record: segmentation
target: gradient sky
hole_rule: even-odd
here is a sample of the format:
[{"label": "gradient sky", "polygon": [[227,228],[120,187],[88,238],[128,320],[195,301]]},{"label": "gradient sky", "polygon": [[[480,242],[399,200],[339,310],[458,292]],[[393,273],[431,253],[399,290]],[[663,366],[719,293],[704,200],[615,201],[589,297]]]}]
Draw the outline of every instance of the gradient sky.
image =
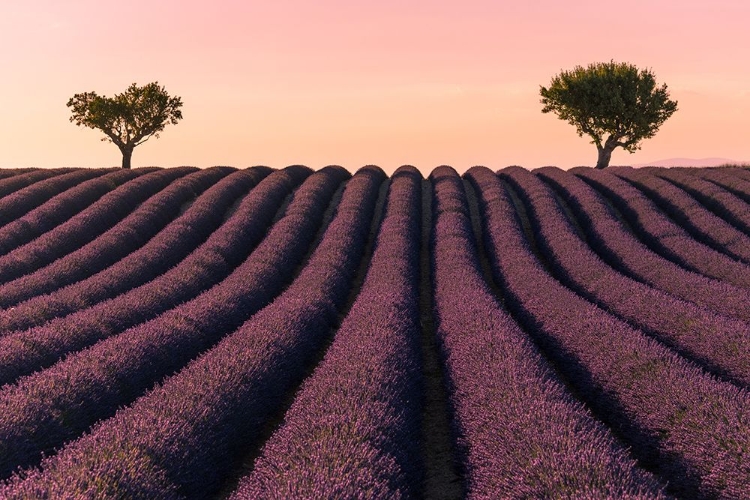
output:
[{"label": "gradient sky", "polygon": [[611,164],[633,164],[673,157],[719,157],[750,161],[750,3],[745,0],[600,2],[468,0],[450,1],[265,0],[261,1],[131,0],[127,2],[92,0],[2,2],[0,9],[0,167],[118,166],[122,155],[112,143],[98,141],[103,133],[71,124],[66,102],[73,94],[90,90],[109,97],[131,85],[157,81],[183,100],[183,120],[134,150],[133,166],[226,165],[241,167],[263,164],[278,168],[298,162],[314,168],[337,163],[352,170],[373,163],[390,173],[401,164],[413,164],[425,172],[446,163],[462,172],[477,163],[495,169],[514,164],[526,167],[594,165],[596,148],[553,114],[542,114],[538,89],[561,70],[613,59],[652,69],[659,84],[666,83],[679,109],[635,155],[616,149]]}]

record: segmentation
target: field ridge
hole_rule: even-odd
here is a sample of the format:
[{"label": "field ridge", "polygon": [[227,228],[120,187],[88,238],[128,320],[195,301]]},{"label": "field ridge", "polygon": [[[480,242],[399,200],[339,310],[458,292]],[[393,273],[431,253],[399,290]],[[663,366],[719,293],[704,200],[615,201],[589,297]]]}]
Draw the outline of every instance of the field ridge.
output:
[{"label": "field ridge", "polygon": [[373,165],[351,173],[335,165],[316,171],[299,165],[281,168],[0,169],[0,498],[280,498],[284,497],[459,498],[750,498],[750,168],[578,167],[571,170],[473,167],[462,175],[443,165],[426,176],[406,165],[389,176]]}]

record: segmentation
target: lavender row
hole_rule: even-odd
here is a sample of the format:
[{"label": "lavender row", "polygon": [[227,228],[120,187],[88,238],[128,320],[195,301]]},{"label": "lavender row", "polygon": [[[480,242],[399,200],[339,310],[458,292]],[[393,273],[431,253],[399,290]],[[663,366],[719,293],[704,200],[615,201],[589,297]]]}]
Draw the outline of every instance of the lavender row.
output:
[{"label": "lavender row", "polygon": [[177,180],[138,206],[125,218],[84,246],[39,269],[0,286],[0,307],[6,308],[28,298],[52,291],[88,277],[111,266],[121,259],[136,251],[179,215],[182,206],[207,189],[213,184],[234,170],[228,167],[216,167],[196,171]]},{"label": "lavender row", "polygon": [[488,247],[495,279],[503,285],[508,304],[584,399],[610,427],[616,429],[642,463],[654,469],[675,493],[693,498],[737,498],[745,493],[750,480],[750,458],[745,450],[750,449],[750,394],[730,384],[718,381],[660,344],[573,293],[552,278],[534,256],[525,238],[516,214],[499,178],[485,168],[473,168],[467,174],[479,189]]},{"label": "lavender row", "polygon": [[[27,243],[60,225],[117,187],[139,176],[155,170],[140,168],[138,169],[120,169],[116,171],[80,184],[54,197],[43,204],[0,228],[0,255],[4,255],[16,248]],[[11,206],[17,196],[23,194],[25,189],[0,200],[0,205],[4,205],[3,201],[8,201]]]},{"label": "lavender row", "polygon": [[750,292],[746,289],[689,271],[652,251],[636,238],[631,231],[627,230],[607,204],[605,199],[579,177],[555,168],[542,168],[534,172],[554,188],[571,208],[577,220],[583,227],[590,246],[609,264],[620,272],[637,280],[666,292],[676,297],[699,305],[723,315],[750,322],[750,311],[747,307]]},{"label": "lavender row", "polygon": [[[282,200],[310,171],[304,167],[286,169],[268,177],[243,202],[230,220],[179,264],[154,280],[118,296],[72,314],[33,328],[4,334],[0,339],[0,385],[11,382],[21,376],[51,365],[63,356],[153,318],[191,299],[220,282],[245,260],[256,245],[262,241]],[[308,232],[313,230],[322,215],[325,196],[341,182],[342,173],[327,171],[297,191],[296,197],[302,200],[295,206],[308,207],[312,212],[306,219]],[[289,251],[304,252],[308,236],[290,231],[301,240]],[[278,244],[290,246],[285,236]]]},{"label": "lavender row", "polygon": [[[4,203],[3,198],[36,182],[73,171],[75,169],[67,168],[57,168],[55,169],[34,169],[28,172],[22,172],[7,178],[0,179],[0,204]],[[0,225],[5,224],[0,219]]]},{"label": "lavender row", "polygon": [[[750,168],[717,167],[719,168],[680,168],[674,169],[680,172],[690,174],[695,177],[703,179],[719,185],[745,201],[750,203]],[[746,175],[735,175],[734,172],[740,173],[741,172]],[[721,178],[725,178],[728,182],[722,182]]]},{"label": "lavender row", "polygon": [[[65,447],[57,456],[43,460],[41,471],[33,470],[0,489],[0,497],[19,498],[26,496],[71,497],[172,498],[177,495],[204,498],[217,489],[237,458],[258,435],[269,415],[279,407],[285,393],[298,382],[338,318],[338,308],[344,304],[367,237],[378,187],[384,176],[380,170],[368,169],[356,174],[347,184],[337,212],[321,242],[295,282],[268,307],[253,316],[247,323],[138,401],[92,429],[90,433]],[[115,379],[103,372],[97,376],[121,383],[121,399],[129,391],[141,393],[145,380],[154,378],[149,369],[165,375],[178,367],[173,358],[183,363],[192,357],[190,343],[198,343],[200,337],[213,337],[217,322],[224,318],[203,307],[183,308],[183,324],[146,332],[134,339],[122,355],[133,360],[122,362]],[[231,285],[240,287],[248,279],[256,286],[272,285],[279,277],[280,269],[291,265],[283,255],[272,256],[273,247],[266,244],[265,258],[275,261],[272,269],[260,260],[236,275]],[[303,221],[304,212],[281,220],[268,238],[278,240]],[[239,317],[247,305],[236,301],[230,305],[234,316]],[[86,413],[97,412],[99,405],[92,405]]]},{"label": "lavender row", "polygon": [[750,181],[750,168],[746,167],[727,167],[723,169],[730,173],[736,177],[745,180]]},{"label": "lavender row", "polygon": [[107,173],[114,173],[112,169],[75,169],[68,173],[56,176],[37,182],[6,197],[0,203],[0,226],[14,220],[45,202],[51,198],[79,184],[103,175]]},{"label": "lavender row", "polygon": [[[750,260],[750,237],[707,209],[681,188],[650,171],[645,171],[628,167],[617,167],[611,170],[617,176],[635,186],[644,193],[660,208],[673,219],[679,223],[692,237],[704,244],[732,258],[742,260],[747,264]],[[745,273],[750,275],[750,267],[746,266]]]},{"label": "lavender row", "polygon": [[[205,193],[196,199],[184,213],[142,247],[116,263],[86,279],[67,286],[48,294],[34,297],[0,313],[0,332],[24,329],[39,325],[54,318],[70,314],[79,309],[84,309],[140,286],[166,273],[194,251],[223,223],[231,206],[271,171],[265,167],[255,167],[251,169],[235,172],[218,182]],[[272,196],[266,203],[253,206],[247,205],[243,212],[264,214],[267,219],[280,201]],[[15,302],[27,293],[24,289],[10,290],[9,284],[0,288],[0,296],[5,303]],[[173,271],[173,275],[180,274],[187,276],[192,264]],[[221,231],[231,234],[238,229],[230,224]],[[254,199],[264,191],[265,186],[248,199]],[[181,281],[181,291],[186,291],[185,281]]]},{"label": "lavender row", "polygon": [[32,168],[2,168],[0,171],[0,181],[4,179],[10,178],[10,177],[22,174],[32,172],[38,169]]},{"label": "lavender row", "polygon": [[174,180],[196,170],[193,166],[169,169],[165,169],[141,176],[115,189],[64,223],[46,232],[34,240],[0,257],[0,283],[7,282],[29,273],[69,253],[95,238],[125,217],[133,210],[133,206],[142,202],[161,190]]},{"label": "lavender row", "polygon": [[30,465],[57,446],[77,436],[98,420],[111,416],[118,407],[129,403],[164,377],[180,369],[192,359],[238,327],[251,315],[266,305],[281,291],[304,256],[323,217],[324,209],[346,172],[328,170],[311,175],[297,193],[283,218],[279,220],[251,255],[222,282],[198,296],[149,321],[101,341],[90,348],[70,356],[48,369],[23,378],[17,384],[0,389],[0,442],[4,448],[0,453],[0,475],[7,476],[15,467]]},{"label": "lavender row", "polygon": [[686,169],[675,169],[680,172],[689,174],[697,178],[711,182],[730,192],[747,203],[750,203],[750,180],[743,179],[731,173],[736,169],[718,168],[688,168]]},{"label": "lavender row", "polygon": [[660,168],[646,169],[649,173],[669,181],[684,190],[706,207],[744,233],[750,234],[750,205],[746,202],[724,189],[709,181],[687,173],[682,170],[674,168],[670,169]]},{"label": "lavender row", "polygon": [[540,178],[521,168],[511,167],[500,171],[500,176],[511,184],[525,203],[536,238],[546,259],[553,264],[554,275],[572,289],[597,305],[648,332],[656,338],[713,372],[745,386],[750,386],[750,325],[736,319],[725,317],[623,275],[610,267],[599,258],[578,235],[556,201],[554,193]]},{"label": "lavender row", "polygon": [[652,498],[661,496],[660,485],[651,475],[640,469],[613,436],[567,393],[528,338],[500,306],[482,277],[462,182],[454,170],[442,166],[431,173],[435,191],[434,206],[433,260],[436,325],[448,381],[450,404],[453,411],[468,498]]},{"label": "lavender row", "polygon": [[583,168],[576,168],[569,170],[604,194],[622,213],[637,233],[650,248],[681,265],[698,273],[741,287],[750,288],[750,267],[697,241],[681,227],[671,220],[649,199],[639,190],[626,181],[612,174],[599,170]]},{"label": "lavender row", "polygon": [[421,390],[419,291],[420,191],[422,177],[414,167],[402,167],[392,175],[385,216],[381,225],[372,259],[362,288],[321,363],[301,387],[281,426],[266,443],[251,473],[243,478],[231,498],[355,498],[364,494],[372,498],[419,497],[422,474],[420,450]]}]

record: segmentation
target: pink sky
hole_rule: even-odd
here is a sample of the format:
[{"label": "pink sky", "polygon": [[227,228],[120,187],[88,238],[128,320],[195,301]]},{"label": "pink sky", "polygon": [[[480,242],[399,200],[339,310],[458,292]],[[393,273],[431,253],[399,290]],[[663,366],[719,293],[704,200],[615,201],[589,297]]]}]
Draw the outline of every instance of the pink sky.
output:
[{"label": "pink sky", "polygon": [[300,162],[314,168],[337,163],[352,170],[374,163],[391,172],[401,164],[413,164],[425,172],[446,163],[461,172],[478,163],[495,169],[516,163],[525,167],[591,165],[596,161],[596,148],[565,122],[540,111],[539,88],[562,69],[613,59],[653,69],[659,83],[666,83],[679,109],[635,155],[616,149],[611,164],[636,164],[670,157],[750,159],[750,5],[746,0],[601,2],[597,1],[421,1],[291,0],[257,1],[133,0],[126,2],[91,0],[30,0],[4,3],[0,10],[0,110],[0,167],[119,166],[121,155],[113,144],[98,141],[102,133],[70,124],[66,101],[75,93],[89,91],[111,96],[134,82],[142,84],[157,80],[172,94],[182,96],[184,120],[134,150],[133,166],[228,165],[239,167],[262,164],[278,167]]}]

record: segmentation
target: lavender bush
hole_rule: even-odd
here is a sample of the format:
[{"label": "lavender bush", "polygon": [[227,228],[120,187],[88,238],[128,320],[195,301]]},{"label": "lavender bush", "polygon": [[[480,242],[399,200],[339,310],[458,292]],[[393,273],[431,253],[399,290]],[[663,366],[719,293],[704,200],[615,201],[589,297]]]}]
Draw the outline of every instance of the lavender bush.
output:
[{"label": "lavender bush", "polygon": [[33,271],[74,250],[97,237],[131,212],[134,205],[142,202],[164,188],[174,180],[196,170],[192,167],[159,170],[139,177],[122,185],[64,223],[46,232],[40,237],[14,249],[0,258],[0,283],[6,282]]},{"label": "lavender bush", "polygon": [[[118,186],[155,169],[132,169],[131,173],[120,169],[116,171],[80,184],[54,197],[43,204],[11,222],[8,220],[0,221],[0,255],[6,254],[18,246],[25,244],[66,221]],[[0,213],[11,210],[25,190],[23,190],[0,200]]]},{"label": "lavender bush", "polygon": [[[425,181],[413,167],[401,167],[389,181],[378,167],[366,167],[352,176],[338,166],[318,172],[296,165],[276,172],[264,166],[240,171],[227,167],[100,171],[77,169],[0,169],[0,203],[14,216],[0,225],[0,245],[10,245],[0,263],[0,397],[0,498],[417,498],[441,494],[475,498],[744,498],[750,484],[749,287],[738,286],[731,270],[716,278],[728,256],[701,244],[629,182],[607,172],[505,169],[496,174],[477,166],[461,178],[451,167],[440,167]],[[696,219],[712,213],[741,230],[750,184],[746,169],[644,169],[662,180]],[[1,279],[16,258],[24,269],[8,281]]]},{"label": "lavender bush", "polygon": [[[55,169],[32,169],[28,172],[19,172],[7,177],[0,179],[0,204],[6,203],[3,198],[36,182],[56,176],[71,172],[76,169],[66,168],[59,168]],[[0,227],[8,222],[0,219]]]},{"label": "lavender bush", "polygon": [[750,203],[750,179],[744,179],[732,174],[735,169],[720,168],[702,169],[680,169],[680,172],[687,173],[704,180],[706,180],[727,190],[747,203]]},{"label": "lavender bush", "polygon": [[745,181],[750,181],[750,168],[746,167],[725,167],[718,169],[724,171],[738,179],[747,180]]},{"label": "lavender bush", "polygon": [[[36,373],[0,390],[0,442],[4,448],[0,453],[5,459],[0,464],[0,474],[7,475],[13,468],[33,463],[39,456],[82,432],[97,420],[109,416],[122,404],[127,404],[163,377],[177,370],[202,351],[207,349],[268,303],[278,294],[305,253],[327,202],[346,173],[339,170],[327,170],[312,175],[300,190],[284,216],[250,256],[227,279],[195,298],[170,310],[154,319],[100,342],[88,349],[67,358],[49,369]],[[69,380],[77,380],[72,388]]]},{"label": "lavender bush", "polygon": [[[177,265],[200,246],[229,216],[228,210],[244,196],[250,188],[264,178],[269,173],[267,168],[254,168],[235,172],[224,178],[193,202],[185,212],[142,247],[106,269],[99,272],[88,278],[49,293],[31,298],[0,312],[0,332],[25,329],[39,325],[56,317],[64,316],[80,309],[88,308],[101,301],[112,298],[157,278]],[[0,287],[0,292],[6,302],[13,302],[28,293],[24,290],[11,290],[8,284]],[[264,192],[261,187],[249,200]],[[262,204],[252,208],[263,213]],[[232,230],[228,224],[223,231]]]},{"label": "lavender bush", "polygon": [[4,168],[0,170],[0,181],[14,176],[26,173],[32,172],[39,169],[33,168]]},{"label": "lavender bush", "polygon": [[342,324],[324,358],[299,391],[281,426],[266,444],[251,473],[242,479],[232,498],[352,498],[364,496],[375,498],[415,497],[418,493],[422,478],[420,450],[421,386],[419,307],[419,288],[420,195],[421,175],[414,167],[402,167],[392,175],[386,211],[365,280],[355,302]]},{"label": "lavender bush", "polygon": [[[34,328],[6,333],[0,337],[0,385],[11,382],[21,376],[51,365],[64,355],[78,350],[152,318],[194,297],[222,280],[246,259],[255,246],[263,239],[282,198],[308,173],[306,168],[282,170],[259,185],[257,196],[249,196],[225,225],[177,266],[155,279],[124,294]],[[322,200],[341,182],[341,174],[337,171],[325,171],[297,192],[299,210],[308,209],[311,213],[301,221],[299,215],[295,220],[301,226],[285,229],[290,235],[277,242],[281,249],[293,245],[286,238],[298,238],[297,246],[292,246],[290,258],[304,252],[311,236],[301,234],[300,231],[312,232],[322,216],[324,205]]]},{"label": "lavender bush", "polygon": [[[90,433],[65,447],[58,455],[45,460],[41,469],[15,478],[0,491],[0,497],[19,498],[28,495],[86,497],[91,495],[134,498],[206,497],[219,486],[220,480],[246,445],[254,439],[267,417],[281,404],[281,398],[305,374],[305,365],[310,362],[338,320],[338,309],[345,303],[366,239],[379,185],[385,177],[379,169],[363,169],[348,182],[339,207],[323,238],[294,283],[268,307],[253,316],[249,321],[167,381],[110,419],[96,426]],[[119,381],[131,390],[154,378],[152,369],[165,375],[185,364],[192,357],[185,347],[197,337],[210,335],[220,317],[207,308],[183,309],[183,321],[177,332],[167,328],[139,336],[128,353],[120,351],[121,363],[129,373],[121,373]],[[278,223],[276,234],[266,237],[280,240],[310,209]],[[259,267],[264,267],[261,260],[236,275],[226,293],[231,293]],[[251,279],[256,283],[274,283],[272,268]],[[291,264],[281,253],[274,269]],[[243,310],[243,304],[234,302],[229,308]],[[216,305],[226,304],[222,295]],[[245,296],[240,289],[238,300]],[[273,249],[269,243],[266,255]]]},{"label": "lavender bush", "polygon": [[[666,169],[650,170],[633,169],[629,167],[618,167],[611,170],[615,175],[629,182],[645,193],[650,198],[663,210],[689,232],[693,238],[732,258],[741,260],[746,263],[750,262],[750,237],[707,209],[681,188],[661,177],[657,172]],[[750,266],[744,272],[750,275]]]},{"label": "lavender bush", "polygon": [[575,168],[568,171],[578,176],[604,194],[622,213],[632,227],[649,247],[673,261],[696,272],[745,288],[750,288],[750,267],[699,242],[678,225],[667,217],[658,207],[640,191],[626,181],[610,173],[583,168]]},{"label": "lavender bush", "polygon": [[453,410],[467,489],[466,498],[652,498],[661,496],[660,487],[654,478],[640,469],[608,431],[579,404],[572,399],[528,338],[497,302],[481,273],[462,182],[454,170],[443,166],[433,171],[430,178],[434,186],[434,227],[432,251],[436,324],[449,384],[449,401]]},{"label": "lavender bush", "polygon": [[114,173],[113,169],[75,169],[68,173],[52,177],[35,183],[0,201],[0,216],[2,220],[1,225],[18,218],[29,211],[35,208],[57,195],[78,185],[83,184],[107,173]]},{"label": "lavender bush", "polygon": [[[555,276],[578,293],[608,311],[645,330],[655,337],[713,372],[745,386],[750,386],[750,324],[725,317],[625,276],[602,261],[577,234],[555,200],[554,192],[538,177],[526,170],[511,166],[499,172],[501,178],[509,182],[525,203],[531,224],[544,258],[550,262]],[[541,169],[541,176],[550,169]]]},{"label": "lavender bush", "polygon": [[174,181],[168,186],[138,206],[126,217],[110,229],[80,248],[31,273],[0,286],[0,307],[6,308],[28,298],[48,292],[83,279],[111,266],[121,259],[134,252],[154,236],[179,215],[183,206],[234,169],[217,167],[197,171]]},{"label": "lavender bush", "polygon": [[750,322],[750,311],[747,307],[748,290],[689,271],[652,251],[636,238],[615,215],[602,197],[579,177],[555,168],[545,168],[535,171],[539,176],[555,188],[573,210],[578,221],[585,229],[589,244],[615,269],[635,279],[685,300],[700,305],[724,315]]},{"label": "lavender bush", "polygon": [[494,276],[503,287],[510,307],[583,398],[611,428],[615,428],[641,461],[658,472],[675,493],[693,498],[738,498],[745,494],[750,480],[750,400],[748,393],[730,384],[720,382],[642,333],[571,292],[550,276],[531,251],[511,202],[498,177],[486,168],[473,168],[467,174],[479,191],[487,242]]},{"label": "lavender bush", "polygon": [[720,184],[712,182],[707,178],[706,179],[690,174],[683,169],[674,168],[666,169],[659,169],[647,170],[652,174],[668,180],[686,191],[702,204],[746,234],[750,234],[750,206],[747,201],[733,194],[728,190],[723,188]]}]

